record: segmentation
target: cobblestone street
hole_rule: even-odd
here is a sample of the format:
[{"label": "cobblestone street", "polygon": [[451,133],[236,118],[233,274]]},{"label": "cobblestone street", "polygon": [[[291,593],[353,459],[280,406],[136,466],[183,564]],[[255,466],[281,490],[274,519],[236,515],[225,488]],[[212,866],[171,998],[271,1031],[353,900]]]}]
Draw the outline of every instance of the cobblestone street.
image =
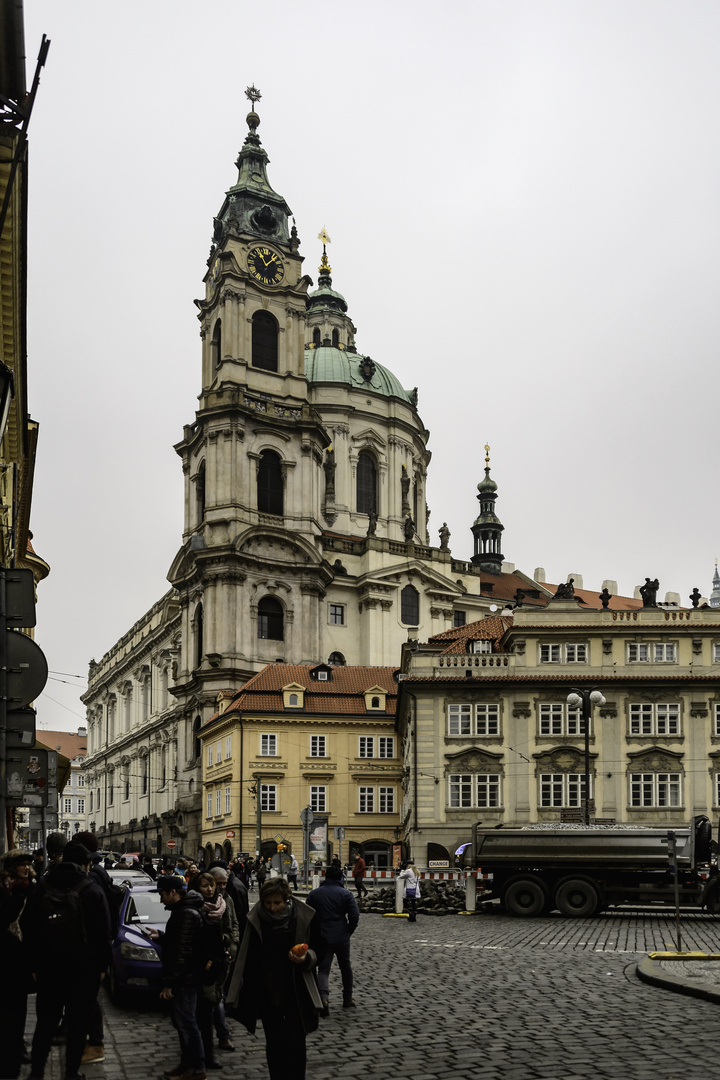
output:
[{"label": "cobblestone street", "polygon": [[[588,921],[554,917],[523,921],[499,915],[469,917],[419,918],[417,923],[366,915],[353,939],[356,1009],[342,1010],[338,969],[331,976],[331,1015],[308,1040],[308,1080],[352,1077],[419,1080],[464,1080],[482,1075],[483,1080],[684,1080],[691,1071],[712,1069],[718,1006],[643,984],[635,974],[636,962],[647,952],[675,947],[675,925],[673,916],[605,913]],[[178,1059],[177,1040],[168,1016],[156,1004],[119,1010],[103,997],[106,1020],[106,1062],[85,1068],[88,1080],[127,1080],[155,1076]],[[222,1055],[224,1070],[213,1075],[241,1080],[267,1080],[263,1037],[252,1038],[231,1021],[236,1053]],[[709,952],[720,952],[720,919],[689,914],[682,917],[683,948]],[[54,1051],[51,1080],[60,1080],[60,1051]]]}]

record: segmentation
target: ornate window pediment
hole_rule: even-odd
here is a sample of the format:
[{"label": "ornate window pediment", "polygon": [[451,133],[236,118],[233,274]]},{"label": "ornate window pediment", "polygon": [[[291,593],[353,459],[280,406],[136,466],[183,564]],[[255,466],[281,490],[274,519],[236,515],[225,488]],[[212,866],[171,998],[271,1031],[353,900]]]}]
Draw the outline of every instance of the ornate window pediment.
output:
[{"label": "ornate window pediment", "polygon": [[454,773],[504,773],[504,768],[502,760],[503,755],[476,748],[472,748],[453,754],[446,754],[445,776]]},{"label": "ornate window pediment", "polygon": [[682,771],[683,767],[682,763],[683,753],[654,747],[628,754],[629,761],[628,771],[635,772],[641,770],[645,772],[657,772]]},{"label": "ornate window pediment", "polygon": [[[543,773],[567,773],[571,774],[584,773],[585,754],[577,748],[565,746],[533,755],[536,761],[536,775]],[[591,753],[590,757],[594,760],[598,757],[597,753]]]}]

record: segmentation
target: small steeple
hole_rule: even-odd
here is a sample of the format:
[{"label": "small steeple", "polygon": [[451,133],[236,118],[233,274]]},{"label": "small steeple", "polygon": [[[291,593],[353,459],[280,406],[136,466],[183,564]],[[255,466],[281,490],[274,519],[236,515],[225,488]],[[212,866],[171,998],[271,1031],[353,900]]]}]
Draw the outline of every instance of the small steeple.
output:
[{"label": "small steeple", "polygon": [[474,554],[471,560],[473,564],[490,573],[500,574],[504,556],[501,552],[501,534],[504,528],[494,510],[497,494],[497,484],[490,478],[490,460],[489,456],[490,446],[485,444],[485,478],[477,485],[478,491],[477,497],[480,504],[480,512],[472,527],[474,539]]},{"label": "small steeple", "polygon": [[713,586],[709,600],[709,606],[713,608],[720,608],[720,575],[718,571],[718,560],[716,556],[715,563],[715,567],[713,579]]},{"label": "small steeple", "polygon": [[344,296],[332,288],[332,272],[327,253],[327,245],[332,241],[324,226],[318,235],[318,239],[322,241],[323,250],[318,272],[318,288],[309,293],[307,300],[307,327],[311,337],[308,347],[329,346],[353,352],[355,348],[355,327],[347,314],[348,306]]},{"label": "small steeple", "polygon": [[288,220],[292,213],[284,198],[272,189],[267,176],[268,155],[262,146],[257,131],[261,120],[254,107],[262,94],[252,85],[244,91],[251,104],[251,109],[246,118],[248,132],[236,162],[238,177],[234,186],[228,190],[220,212],[214,221],[213,252],[229,236],[251,235],[275,243],[287,244],[290,239]]}]

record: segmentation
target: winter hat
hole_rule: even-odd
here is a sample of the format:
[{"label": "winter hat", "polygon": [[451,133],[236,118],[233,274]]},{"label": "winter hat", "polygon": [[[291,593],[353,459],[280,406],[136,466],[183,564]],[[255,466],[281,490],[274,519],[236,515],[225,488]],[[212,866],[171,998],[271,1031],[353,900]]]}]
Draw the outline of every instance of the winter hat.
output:
[{"label": "winter hat", "polygon": [[171,876],[163,876],[158,879],[156,892],[167,892],[171,891],[184,892],[187,884],[184,878],[173,875]]},{"label": "winter hat", "polygon": [[52,858],[62,853],[68,841],[62,833],[55,832],[48,834],[46,844],[48,856]]},{"label": "winter hat", "polygon": [[11,849],[5,855],[3,859],[3,869],[6,871],[14,870],[19,864],[26,863],[31,865],[33,861],[33,857],[30,852],[19,849]]},{"label": "winter hat", "polygon": [[84,845],[76,841],[71,841],[64,847],[62,861],[65,862],[70,862],[80,866],[88,865],[91,861],[91,854]]},{"label": "winter hat", "polygon": [[87,831],[81,831],[74,834],[73,838],[73,842],[78,842],[84,845],[90,852],[92,854],[98,851],[99,847],[99,843],[97,838],[94,833]]},{"label": "winter hat", "polygon": [[343,875],[342,868],[337,865],[330,865],[326,871],[326,879],[331,880],[338,881],[342,880]]}]

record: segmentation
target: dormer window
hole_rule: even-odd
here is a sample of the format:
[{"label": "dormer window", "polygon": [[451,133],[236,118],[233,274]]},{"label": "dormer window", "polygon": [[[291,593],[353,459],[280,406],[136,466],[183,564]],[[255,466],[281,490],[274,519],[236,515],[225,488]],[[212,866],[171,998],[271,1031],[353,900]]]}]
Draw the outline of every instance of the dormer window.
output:
[{"label": "dormer window", "polygon": [[333,670],[331,666],[327,664],[321,664],[310,670],[311,679],[318,681],[332,681],[333,677]]},{"label": "dormer window", "polygon": [[386,691],[377,685],[370,688],[364,693],[366,708],[368,712],[384,712],[386,709]]},{"label": "dormer window", "polygon": [[323,670],[317,672],[317,677],[318,681],[328,681],[328,672]]},{"label": "dormer window", "polygon": [[288,710],[300,710],[304,708],[304,698],[305,688],[299,684],[292,683],[282,688],[284,708]]},{"label": "dormer window", "polygon": [[492,641],[489,639],[477,639],[469,641],[468,645],[468,652],[472,654],[488,654],[492,653]]}]

